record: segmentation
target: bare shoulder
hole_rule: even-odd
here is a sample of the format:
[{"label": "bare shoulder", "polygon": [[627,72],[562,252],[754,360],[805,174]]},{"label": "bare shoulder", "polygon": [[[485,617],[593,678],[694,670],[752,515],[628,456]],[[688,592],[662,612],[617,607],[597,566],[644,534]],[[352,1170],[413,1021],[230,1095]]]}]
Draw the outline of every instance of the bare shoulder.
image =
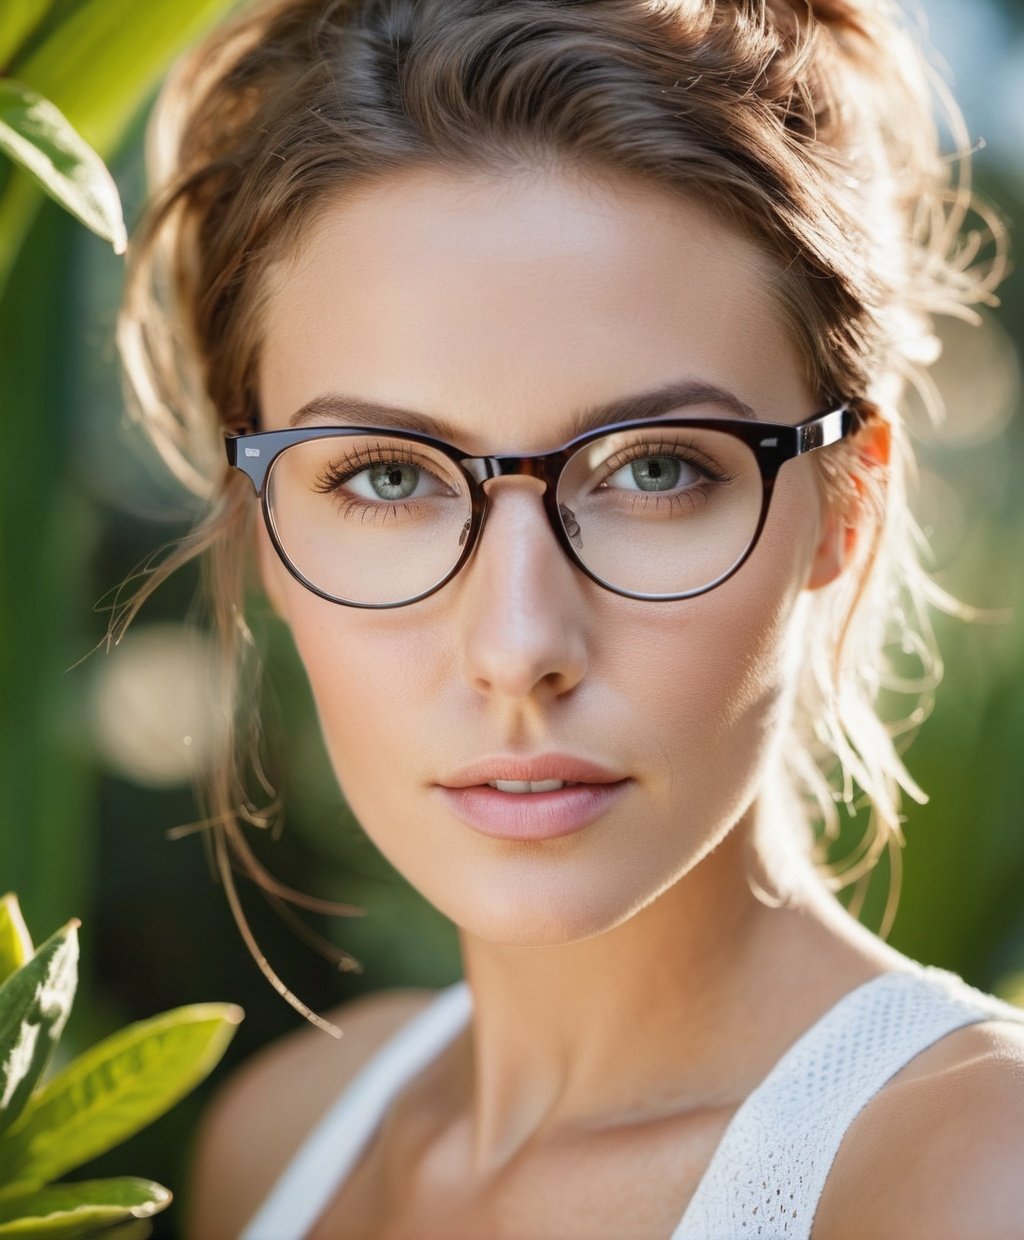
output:
[{"label": "bare shoulder", "polygon": [[425,1007],[437,993],[432,990],[402,988],[361,996],[328,1012],[326,1016],[344,1032],[340,1040],[313,1025],[304,1025],[255,1052],[221,1085],[203,1113],[191,1158],[184,1198],[187,1240],[235,1240],[299,1147],[339,1093],[387,1038]]},{"label": "bare shoulder", "polygon": [[912,1060],[866,1106],[847,1131],[830,1172],[815,1217],[812,1240],[950,1240],[1024,1240],[1024,1030],[1024,1024],[1003,1020],[989,1020],[952,1032]]}]

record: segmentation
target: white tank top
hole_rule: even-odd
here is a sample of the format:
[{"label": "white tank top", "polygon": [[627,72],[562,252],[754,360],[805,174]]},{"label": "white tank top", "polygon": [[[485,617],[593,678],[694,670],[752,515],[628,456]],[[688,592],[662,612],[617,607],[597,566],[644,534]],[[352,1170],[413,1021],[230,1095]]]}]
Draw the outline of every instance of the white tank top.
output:
[{"label": "white tank top", "polygon": [[[957,1028],[989,1019],[1024,1021],[1024,1009],[975,988],[950,971],[909,961],[910,970],[882,973],[848,992],[794,1042],[734,1113],[680,1222],[667,1240],[735,1240],[739,1236],[765,1239],[808,1240],[825,1180],[844,1134],[856,1115],[887,1081],[921,1051]],[[469,986],[462,981],[446,988],[382,1047],[345,1089],[302,1145],[238,1240],[302,1240],[344,1182],[394,1098],[465,1026],[472,1010]]]}]

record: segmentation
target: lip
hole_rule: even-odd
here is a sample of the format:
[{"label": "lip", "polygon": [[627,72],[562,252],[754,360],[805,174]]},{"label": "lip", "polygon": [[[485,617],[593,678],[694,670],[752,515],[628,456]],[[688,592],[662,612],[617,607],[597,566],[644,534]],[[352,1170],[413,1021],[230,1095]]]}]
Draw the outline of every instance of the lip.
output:
[{"label": "lip", "polygon": [[[476,762],[445,779],[437,789],[452,814],[467,825],[492,838],[525,841],[552,839],[582,830],[604,814],[623,794],[632,780],[595,763],[569,755],[547,754],[531,758],[497,757]],[[501,792],[487,785],[493,780],[538,781],[556,779],[576,785],[549,792],[518,794]]]},{"label": "lip", "polygon": [[626,777],[594,762],[567,754],[551,753],[531,757],[499,756],[482,759],[437,782],[450,790],[484,785],[497,780],[539,781],[557,779],[570,783],[606,785],[623,781]]}]

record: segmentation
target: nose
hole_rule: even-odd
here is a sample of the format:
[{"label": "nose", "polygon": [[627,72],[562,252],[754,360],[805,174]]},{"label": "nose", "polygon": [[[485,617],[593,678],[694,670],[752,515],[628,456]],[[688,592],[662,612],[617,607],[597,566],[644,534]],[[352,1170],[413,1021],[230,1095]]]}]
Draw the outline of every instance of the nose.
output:
[{"label": "nose", "polygon": [[472,560],[462,574],[461,612],[463,669],[467,681],[481,694],[510,703],[560,696],[578,685],[587,670],[588,581],[566,557],[547,521],[542,502],[543,481],[520,477],[513,479],[490,479],[485,485],[491,503]]}]

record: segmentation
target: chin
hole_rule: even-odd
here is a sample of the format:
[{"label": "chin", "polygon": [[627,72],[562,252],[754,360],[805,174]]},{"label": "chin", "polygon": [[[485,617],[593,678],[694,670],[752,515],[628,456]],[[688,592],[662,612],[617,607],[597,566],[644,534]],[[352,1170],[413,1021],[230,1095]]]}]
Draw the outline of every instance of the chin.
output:
[{"label": "chin", "polygon": [[407,876],[423,895],[464,933],[492,944],[526,947],[560,946],[586,940],[617,928],[652,900],[673,880],[648,874],[625,875],[614,867],[606,868],[602,878],[589,875],[577,866],[562,866],[545,874],[535,863],[512,867],[507,864],[498,874],[471,877],[453,867],[447,875],[437,875],[429,882],[418,882],[413,874]]}]

